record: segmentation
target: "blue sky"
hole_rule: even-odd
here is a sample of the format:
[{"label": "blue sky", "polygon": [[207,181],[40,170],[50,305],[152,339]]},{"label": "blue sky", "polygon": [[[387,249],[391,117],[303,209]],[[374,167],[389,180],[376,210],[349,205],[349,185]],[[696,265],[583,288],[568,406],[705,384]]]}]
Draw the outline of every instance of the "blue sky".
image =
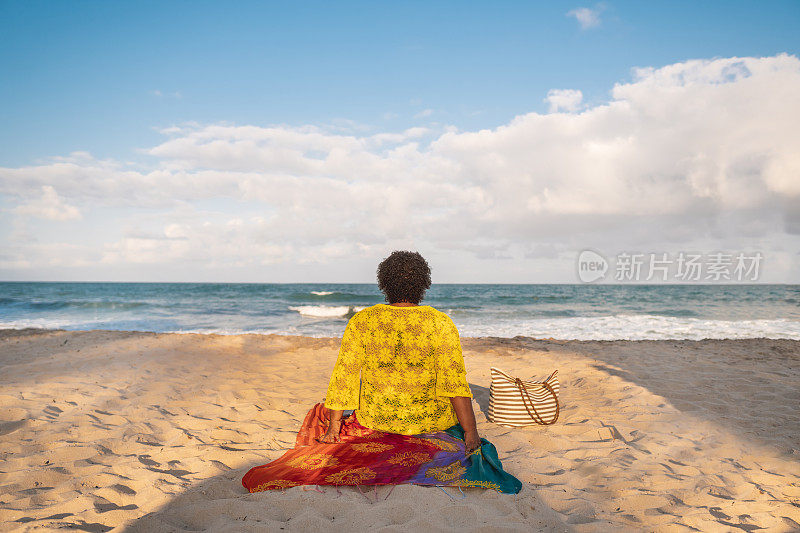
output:
[{"label": "blue sky", "polygon": [[[351,120],[380,130],[400,130],[416,123],[414,115],[432,108],[431,118],[466,129],[493,128],[521,113],[545,111],[544,97],[553,86],[581,89],[587,102],[604,102],[613,83],[629,78],[630,67],[664,65],[693,58],[772,55],[779,52],[799,52],[800,2],[613,2],[581,4],[570,2],[91,2],[2,2],[1,6],[0,71],[5,73],[0,89],[0,164],[21,166],[42,157],[86,149],[99,157],[134,158],[133,148],[153,145],[160,138],[153,128],[187,121],[266,125],[279,123],[297,125]],[[566,12],[583,5],[599,11],[600,26],[584,29]]]},{"label": "blue sky", "polygon": [[375,263],[392,249],[413,248],[429,254],[451,282],[573,282],[576,253],[589,247],[610,256],[622,251],[764,251],[764,282],[800,281],[800,194],[796,123],[800,122],[799,2],[271,2],[0,2],[0,279],[191,281],[372,281]]}]

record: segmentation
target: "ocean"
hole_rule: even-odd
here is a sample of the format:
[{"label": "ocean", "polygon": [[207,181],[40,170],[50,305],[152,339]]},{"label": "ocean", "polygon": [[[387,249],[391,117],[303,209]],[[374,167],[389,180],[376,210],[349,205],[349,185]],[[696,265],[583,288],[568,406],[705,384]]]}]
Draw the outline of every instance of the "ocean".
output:
[{"label": "ocean", "polygon": [[[462,336],[530,337],[583,340],[652,339],[754,338],[758,337],[800,339],[800,285],[637,285],[545,284],[433,284],[422,304],[430,305],[450,315]],[[350,316],[362,308],[385,301],[375,284],[110,283],[2,282],[0,286],[0,328],[54,328],[70,330],[97,329],[230,334],[249,333],[273,333],[319,337],[340,336]]]}]

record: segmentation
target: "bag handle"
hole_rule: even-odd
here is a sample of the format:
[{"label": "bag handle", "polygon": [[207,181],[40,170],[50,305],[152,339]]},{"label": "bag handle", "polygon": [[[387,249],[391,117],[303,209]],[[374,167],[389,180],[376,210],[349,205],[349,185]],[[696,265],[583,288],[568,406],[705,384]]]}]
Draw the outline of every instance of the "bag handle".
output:
[{"label": "bag handle", "polygon": [[[542,418],[536,411],[534,403],[526,386],[520,378],[515,378],[515,384],[519,390],[524,405],[529,414],[536,423],[543,425],[552,425],[557,421],[560,412],[560,408],[557,395],[551,386],[546,381],[541,383],[550,393],[554,398],[556,405],[555,415],[552,421],[548,422],[544,422]],[[530,409],[525,401],[526,397],[530,405]]]}]

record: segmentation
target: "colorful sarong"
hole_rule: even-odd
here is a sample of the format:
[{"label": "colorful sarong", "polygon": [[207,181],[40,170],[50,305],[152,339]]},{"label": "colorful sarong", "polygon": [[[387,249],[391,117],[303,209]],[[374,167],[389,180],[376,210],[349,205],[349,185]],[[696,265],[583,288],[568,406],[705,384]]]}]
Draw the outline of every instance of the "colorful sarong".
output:
[{"label": "colorful sarong", "polygon": [[518,479],[503,470],[494,445],[481,438],[482,447],[466,457],[463,430],[458,423],[444,431],[409,436],[373,430],[358,423],[355,413],[343,421],[340,434],[341,442],[325,444],[315,440],[325,434],[328,424],[327,409],[319,402],[309,411],[297,436],[295,447],[276,460],[249,470],[242,480],[243,486],[251,492],[288,488],[300,485],[360,485],[417,484],[421,485],[489,488],[505,493],[518,493],[522,485]]}]

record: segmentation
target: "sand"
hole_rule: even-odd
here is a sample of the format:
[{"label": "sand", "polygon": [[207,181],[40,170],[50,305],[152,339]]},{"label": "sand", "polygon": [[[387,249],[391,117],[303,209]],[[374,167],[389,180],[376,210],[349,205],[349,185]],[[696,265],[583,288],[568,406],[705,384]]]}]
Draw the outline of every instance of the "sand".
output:
[{"label": "sand", "polygon": [[[275,459],[291,446],[306,410],[323,398],[340,340],[271,335],[212,336],[121,332],[8,331],[0,332],[0,531],[28,531],[71,528],[86,531],[470,531],[790,531],[800,529],[800,341],[759,339],[716,341],[570,341],[486,338],[462,338],[480,433],[495,444],[507,470],[525,483],[517,496],[476,489],[464,491],[413,486],[382,487],[362,493],[355,488],[312,487],[248,494],[239,482],[248,468]],[[562,416],[554,426],[510,430],[486,422],[490,366],[524,377],[543,377],[558,368],[562,386]]]}]

